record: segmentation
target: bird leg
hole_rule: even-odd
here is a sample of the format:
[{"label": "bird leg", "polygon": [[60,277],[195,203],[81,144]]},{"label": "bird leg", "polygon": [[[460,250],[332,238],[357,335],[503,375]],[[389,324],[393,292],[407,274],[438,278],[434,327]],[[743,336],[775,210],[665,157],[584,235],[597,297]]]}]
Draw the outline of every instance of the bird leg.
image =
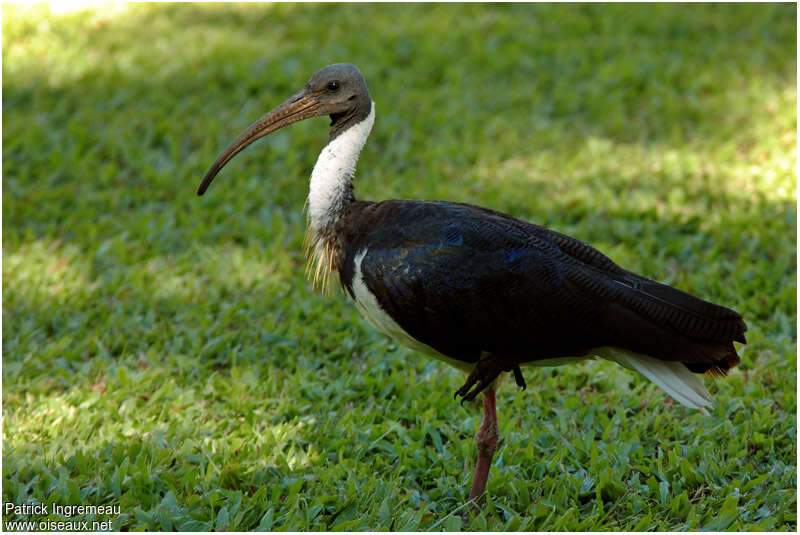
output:
[{"label": "bird leg", "polygon": [[481,425],[475,437],[478,453],[470,496],[470,501],[475,506],[477,499],[484,494],[493,456],[498,446],[499,434],[496,411],[496,401],[493,383],[502,372],[513,372],[516,384],[524,390],[527,386],[517,361],[510,356],[490,355],[478,362],[468,377],[464,385],[457,390],[454,397],[462,396],[461,402],[473,400],[478,394],[482,392],[483,412]]},{"label": "bird leg", "polygon": [[505,358],[494,355],[490,355],[478,362],[473,370],[467,378],[466,382],[454,393],[454,398],[460,396],[462,405],[465,401],[471,401],[480,393],[493,383],[502,371],[513,372],[516,384],[524,390],[527,386],[518,363],[507,357]]},{"label": "bird leg", "polygon": [[474,501],[483,495],[487,483],[489,471],[494,453],[497,449],[499,437],[499,431],[496,413],[495,391],[492,389],[484,390],[482,395],[483,405],[483,415],[481,425],[475,437],[478,453],[470,496],[470,501]]}]

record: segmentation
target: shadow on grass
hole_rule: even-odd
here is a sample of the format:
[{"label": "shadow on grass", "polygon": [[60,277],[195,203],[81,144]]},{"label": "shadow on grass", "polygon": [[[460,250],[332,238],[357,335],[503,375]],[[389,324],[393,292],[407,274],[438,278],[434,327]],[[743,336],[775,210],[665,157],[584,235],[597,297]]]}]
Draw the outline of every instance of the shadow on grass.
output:
[{"label": "shadow on grass", "polygon": [[[716,143],[730,133],[759,129],[725,120],[735,106],[743,107],[752,113],[732,113],[737,119],[754,120],[763,102],[794,87],[795,57],[781,48],[792,5],[770,7],[698,6],[697,12],[662,6],[603,9],[598,6],[565,6],[554,10],[541,6],[265,6],[214,8],[199,6],[133,10],[94,25],[86,39],[106,44],[98,56],[56,76],[38,63],[4,62],[4,147],[4,223],[45,236],[63,221],[63,212],[99,212],[109,229],[135,227],[134,219],[172,210],[172,227],[205,227],[219,220],[220,188],[241,188],[242,164],[252,176],[232,208],[239,217],[254,217],[261,206],[297,212],[306,194],[305,178],[325,137],[321,119],[254,149],[216,184],[215,199],[197,202],[192,193],[209,162],[239,130],[305,81],[312,71],[326,62],[350,58],[360,64],[369,81],[381,115],[362,162],[361,190],[404,197],[407,191],[485,204],[491,200],[459,191],[464,177],[532,153],[545,153],[548,173],[558,173],[558,162],[582,150],[589,139],[651,147],[658,151],[682,150],[704,137]],[[558,227],[565,217],[574,220],[601,207],[584,202],[599,188],[589,184],[582,202],[558,194],[575,183],[557,176],[562,188],[538,199],[508,190],[520,184],[508,176],[490,204]],[[183,238],[167,245],[173,252],[198,239],[220,244],[218,233],[176,233]],[[97,243],[95,233],[65,228],[59,233],[90,251]],[[727,193],[712,189],[698,193],[729,207],[724,195],[739,195],[746,190],[736,183]],[[368,19],[404,28],[388,33],[363,31],[361,21]],[[620,195],[633,186],[602,176],[606,190]],[[120,48],[120,44],[146,39],[153,46]],[[36,124],[11,118],[28,109]],[[6,37],[10,45],[28,35],[22,31]],[[613,24],[623,13],[627,21],[624,32]],[[443,28],[438,41],[429,38],[431,28]],[[638,209],[634,204],[607,215],[619,218],[621,211]],[[707,40],[707,47],[697,47],[699,35]],[[398,177],[387,182],[382,173]],[[437,180],[451,184],[433,187]]]},{"label": "shadow on grass", "polygon": [[[266,461],[255,463],[220,462],[217,446],[226,446],[225,441],[204,441],[201,436],[214,434],[196,429],[171,426],[148,433],[145,437],[135,436],[120,440],[102,441],[96,446],[87,447],[80,445],[65,446],[55,459],[46,458],[35,444],[4,447],[3,461],[6,466],[4,500],[15,503],[25,503],[32,498],[49,504],[119,505],[120,515],[76,515],[69,517],[54,514],[51,506],[49,516],[3,514],[3,521],[23,520],[28,521],[111,521],[111,530],[124,531],[133,526],[150,531],[198,531],[241,529],[252,530],[259,526],[271,507],[269,502],[279,503],[309,489],[315,480],[313,467],[281,468]],[[91,485],[80,488],[70,483],[70,479],[79,478],[98,464],[105,466]],[[175,451],[175,437],[183,438],[184,443]],[[333,507],[322,514],[330,515],[337,510]]]},{"label": "shadow on grass", "polygon": [[[324,118],[276,135],[233,162],[209,196],[199,201],[193,193],[206,167],[235,134],[302,84],[315,68],[334,61],[353,61],[363,69],[378,107],[377,125],[360,163],[358,191],[365,197],[422,197],[468,201],[508,212],[592,242],[624,266],[740,309],[756,332],[743,365],[771,379],[768,370],[757,370],[756,357],[795,344],[795,185],[741,173],[735,166],[788,161],[791,175],[796,157],[793,138],[775,140],[797,126],[786,103],[795,92],[795,6],[452,6],[144,6],[89,24],[77,14],[49,21],[50,56],[25,47],[44,30],[29,21],[17,27],[4,20],[3,134],[4,348],[4,426],[33,418],[90,434],[68,439],[63,456],[54,445],[65,439],[32,427],[20,437],[4,437],[4,499],[55,493],[72,503],[117,498],[144,505],[135,525],[154,528],[162,518],[189,518],[188,511],[211,508],[216,529],[226,527],[222,510],[247,530],[261,523],[265,510],[233,511],[237,492],[263,507],[314,489],[313,469],[337,464],[329,455],[375,442],[380,422],[353,438],[333,424],[353,407],[382,406],[383,422],[406,417],[385,407],[388,398],[401,408],[431,393],[392,377],[391,366],[421,374],[418,363],[367,353],[375,337],[356,327],[355,313],[342,296],[316,297],[302,275],[301,240],[307,175],[327,137]],[[74,426],[65,410],[85,400],[111,399],[88,426]],[[126,465],[130,471],[76,483],[95,460],[104,466]],[[285,446],[265,454],[273,442],[244,443],[290,426]],[[392,463],[381,464],[384,449],[366,454],[377,475],[392,479]],[[429,474],[416,467],[409,484],[424,495]],[[451,460],[451,489],[470,470]],[[104,420],[129,427],[100,440]],[[164,451],[164,433],[172,444],[188,443],[186,451]],[[355,492],[342,486],[325,490],[335,499]],[[450,443],[472,445],[463,426]],[[314,451],[306,433],[327,439]],[[307,465],[290,465],[292,455],[307,455]],[[412,441],[430,442],[422,428]],[[180,506],[168,500],[169,491],[182,497]],[[326,515],[339,508],[326,501]],[[441,503],[461,503],[452,494]],[[325,412],[324,425],[312,420]]]}]

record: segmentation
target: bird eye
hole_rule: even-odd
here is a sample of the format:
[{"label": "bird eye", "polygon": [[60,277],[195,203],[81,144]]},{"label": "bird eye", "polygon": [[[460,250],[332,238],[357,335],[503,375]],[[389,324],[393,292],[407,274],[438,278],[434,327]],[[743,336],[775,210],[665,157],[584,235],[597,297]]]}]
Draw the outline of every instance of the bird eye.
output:
[{"label": "bird eye", "polygon": [[339,82],[337,81],[332,81],[327,84],[327,89],[331,91],[337,91],[339,88]]}]

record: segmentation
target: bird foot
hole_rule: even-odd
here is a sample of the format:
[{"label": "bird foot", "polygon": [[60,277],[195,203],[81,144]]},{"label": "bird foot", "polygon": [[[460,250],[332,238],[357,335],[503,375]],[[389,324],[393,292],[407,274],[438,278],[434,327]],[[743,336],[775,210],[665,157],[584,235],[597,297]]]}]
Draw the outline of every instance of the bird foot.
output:
[{"label": "bird foot", "polygon": [[514,362],[510,362],[505,358],[491,355],[478,362],[473,370],[467,378],[466,382],[455,392],[454,398],[461,397],[462,404],[466,401],[472,401],[480,393],[484,390],[504,371],[513,373],[516,384],[524,390],[527,386],[520,368],[518,364]]}]

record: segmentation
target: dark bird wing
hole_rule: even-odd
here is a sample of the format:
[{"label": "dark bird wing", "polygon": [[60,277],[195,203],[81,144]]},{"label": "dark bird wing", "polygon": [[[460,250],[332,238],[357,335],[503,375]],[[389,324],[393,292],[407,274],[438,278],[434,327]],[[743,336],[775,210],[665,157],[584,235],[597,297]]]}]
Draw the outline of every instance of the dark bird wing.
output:
[{"label": "dark bird wing", "polygon": [[599,347],[618,347],[664,360],[684,362],[691,371],[723,374],[740,361],[731,342],[744,342],[745,323],[739,314],[620,268],[596,249],[573,238],[501,213],[455,202],[392,201],[353,204],[360,217],[347,218],[342,233],[344,244],[342,282],[351,294],[355,269],[352,261],[361,252],[360,277],[383,309],[413,338],[452,358],[475,363],[483,352],[513,354],[518,362],[584,355]]}]

